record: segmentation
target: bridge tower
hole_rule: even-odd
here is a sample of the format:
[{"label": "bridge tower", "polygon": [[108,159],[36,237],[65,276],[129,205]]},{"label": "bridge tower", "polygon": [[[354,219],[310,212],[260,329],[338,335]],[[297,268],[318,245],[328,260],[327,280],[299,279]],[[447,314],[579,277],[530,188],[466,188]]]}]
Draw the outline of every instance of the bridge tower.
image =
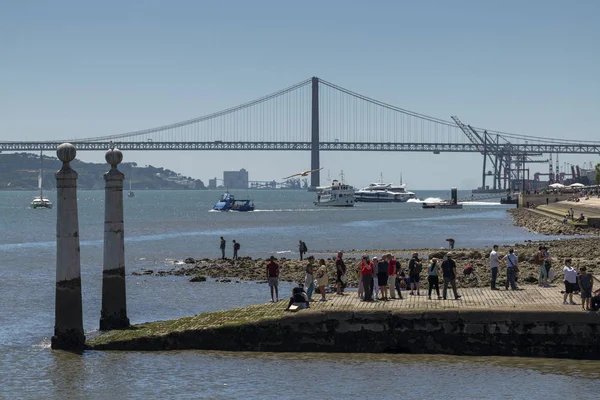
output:
[{"label": "bridge tower", "polygon": [[320,172],[319,170],[320,166],[319,153],[319,78],[315,77],[312,77],[312,113],[311,136],[311,171],[312,169],[311,176],[310,189],[315,190],[317,186],[320,186]]}]

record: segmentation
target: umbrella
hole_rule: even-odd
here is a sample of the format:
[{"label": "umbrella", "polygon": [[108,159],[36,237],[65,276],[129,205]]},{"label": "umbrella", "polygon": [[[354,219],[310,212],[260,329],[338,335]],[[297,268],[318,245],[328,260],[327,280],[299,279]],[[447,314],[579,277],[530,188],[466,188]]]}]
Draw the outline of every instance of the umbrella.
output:
[{"label": "umbrella", "polygon": [[568,186],[572,187],[583,187],[586,185],[579,183],[574,183]]},{"label": "umbrella", "polygon": [[549,187],[554,188],[561,188],[565,187],[565,185],[558,183],[552,183],[554,184],[550,184]]}]

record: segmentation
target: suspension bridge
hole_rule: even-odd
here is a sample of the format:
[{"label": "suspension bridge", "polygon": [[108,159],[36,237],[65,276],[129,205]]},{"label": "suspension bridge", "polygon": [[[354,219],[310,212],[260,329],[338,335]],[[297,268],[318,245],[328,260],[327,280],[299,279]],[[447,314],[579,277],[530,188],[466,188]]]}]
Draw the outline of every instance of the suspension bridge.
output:
[{"label": "suspension bridge", "polygon": [[[483,156],[482,187],[486,187],[486,177],[492,178],[494,189],[507,188],[507,182],[525,177],[526,163],[543,162],[535,158],[547,153],[552,161],[552,154],[600,154],[600,141],[576,141],[514,134],[470,126],[454,116],[447,120],[421,114],[373,99],[318,78],[313,77],[282,90],[244,104],[197,118],[148,129],[98,137],[31,142],[19,141],[0,142],[0,151],[26,151],[55,150],[59,144],[67,141],[73,143],[79,151],[105,150],[113,144],[123,150],[146,151],[189,150],[212,151],[311,151],[311,157],[311,187],[320,186],[319,151],[391,151],[440,153],[445,152],[479,153]],[[558,159],[555,174],[550,163],[549,181],[558,177]]]}]

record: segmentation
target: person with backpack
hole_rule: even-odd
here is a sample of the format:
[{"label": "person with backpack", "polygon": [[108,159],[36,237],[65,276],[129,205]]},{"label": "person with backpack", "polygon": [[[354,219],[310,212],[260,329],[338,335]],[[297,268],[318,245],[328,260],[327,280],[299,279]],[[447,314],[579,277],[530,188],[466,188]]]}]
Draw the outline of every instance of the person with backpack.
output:
[{"label": "person with backpack", "polygon": [[420,274],[422,270],[422,261],[418,258],[418,253],[414,252],[411,259],[409,262],[409,272],[411,295],[414,295],[414,290],[416,290],[418,296],[420,295],[419,290]]},{"label": "person with backpack", "polygon": [[233,240],[233,260],[238,259],[238,251],[241,247],[238,241],[237,243],[236,240]]},{"label": "person with backpack", "polygon": [[305,242],[301,240],[299,240],[298,247],[301,262],[303,260],[303,256],[308,250]]}]

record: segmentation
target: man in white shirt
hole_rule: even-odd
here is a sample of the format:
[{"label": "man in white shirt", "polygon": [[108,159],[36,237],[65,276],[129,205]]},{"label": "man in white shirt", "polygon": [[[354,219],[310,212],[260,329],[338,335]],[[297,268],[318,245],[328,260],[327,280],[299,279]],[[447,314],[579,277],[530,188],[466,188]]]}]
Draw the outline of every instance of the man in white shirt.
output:
[{"label": "man in white shirt", "polygon": [[507,291],[510,283],[511,290],[518,290],[516,283],[516,274],[518,271],[518,257],[514,254],[514,250],[511,248],[508,253],[502,260],[507,262],[507,269],[506,273],[507,277],[505,287]]},{"label": "man in white shirt", "polygon": [[496,286],[496,281],[498,273],[498,269],[500,262],[499,254],[497,253],[498,247],[498,245],[494,245],[492,250],[489,256],[489,264],[491,272],[491,290],[499,290]]},{"label": "man in white shirt", "polygon": [[[565,289],[564,296],[563,304],[570,304],[572,305],[577,304],[573,300],[573,292],[577,284],[577,273],[576,269],[572,267],[572,260],[568,257],[565,261],[565,265],[563,268]],[[567,303],[567,297],[569,297],[569,303]]]}]

